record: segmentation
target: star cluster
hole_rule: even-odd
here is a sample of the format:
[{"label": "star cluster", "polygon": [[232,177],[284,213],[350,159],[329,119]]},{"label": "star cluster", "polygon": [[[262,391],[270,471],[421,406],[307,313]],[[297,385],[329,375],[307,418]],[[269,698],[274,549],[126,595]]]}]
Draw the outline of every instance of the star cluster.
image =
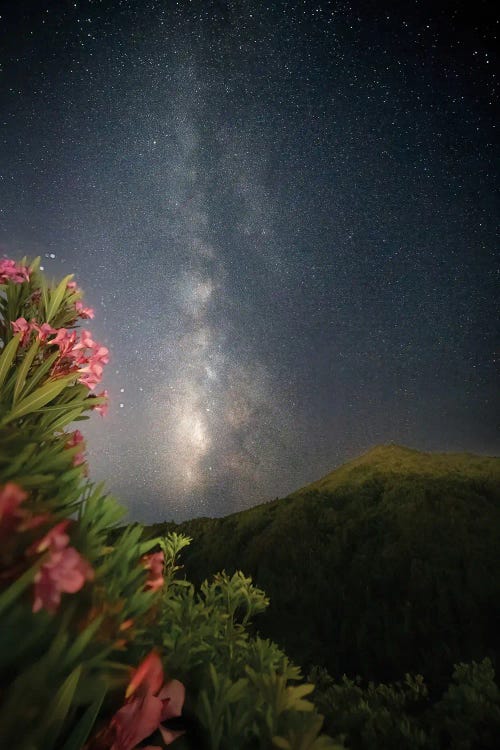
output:
[{"label": "star cluster", "polygon": [[40,254],[49,276],[73,272],[97,314],[91,329],[113,354],[106,382],[112,400],[108,419],[92,419],[87,428],[92,478],[103,479],[137,519],[147,521],[228,513],[291,491],[376,443],[393,441],[424,449],[498,452],[496,370],[498,265],[494,254],[496,223],[496,22],[488,3],[476,2],[473,15],[457,5],[418,0],[409,6],[395,3],[226,0],[78,0],[66,3],[19,3],[1,12],[0,250],[11,257]]}]

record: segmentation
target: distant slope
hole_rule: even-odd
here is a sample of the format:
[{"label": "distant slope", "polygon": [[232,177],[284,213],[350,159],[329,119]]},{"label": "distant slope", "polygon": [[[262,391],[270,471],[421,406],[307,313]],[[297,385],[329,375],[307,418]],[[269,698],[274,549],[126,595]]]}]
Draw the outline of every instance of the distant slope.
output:
[{"label": "distant slope", "polygon": [[[199,580],[218,569],[241,569],[250,574],[272,599],[268,614],[258,623],[261,631],[284,645],[297,662],[324,664],[333,675],[357,673],[371,679],[389,680],[401,677],[406,671],[421,672],[435,685],[444,683],[454,662],[500,655],[500,459],[464,454],[428,454],[396,446],[381,446],[285,498],[219,519],[195,519],[175,527],[195,538],[185,558],[188,577]],[[157,534],[164,527],[157,525],[148,531]]]},{"label": "distant slope", "polygon": [[421,477],[438,478],[451,477],[468,479],[490,477],[500,482],[500,459],[475,455],[470,453],[438,453],[422,452],[401,446],[392,444],[377,446],[361,456],[348,462],[320,479],[291,494],[292,498],[315,490],[332,492],[343,484],[361,484],[370,476],[381,474],[386,477]]}]

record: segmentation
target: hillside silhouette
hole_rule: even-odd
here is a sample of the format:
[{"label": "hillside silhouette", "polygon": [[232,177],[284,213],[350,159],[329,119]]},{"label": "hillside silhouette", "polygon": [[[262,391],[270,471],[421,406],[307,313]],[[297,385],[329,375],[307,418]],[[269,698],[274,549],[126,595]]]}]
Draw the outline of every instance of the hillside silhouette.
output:
[{"label": "hillside silhouette", "polygon": [[365,679],[386,681],[399,679],[407,672],[424,674],[431,688],[441,689],[449,678],[453,663],[489,656],[497,667],[500,648],[500,459],[467,454],[425,453],[394,445],[378,447],[288,496],[223,518],[199,518],[179,524],[157,524],[148,528],[148,536],[174,529],[194,538],[183,560],[188,577],[198,583],[215,571],[243,569],[270,596],[271,605],[258,624],[260,633],[279,642],[301,666],[322,665],[334,676],[359,674]]}]

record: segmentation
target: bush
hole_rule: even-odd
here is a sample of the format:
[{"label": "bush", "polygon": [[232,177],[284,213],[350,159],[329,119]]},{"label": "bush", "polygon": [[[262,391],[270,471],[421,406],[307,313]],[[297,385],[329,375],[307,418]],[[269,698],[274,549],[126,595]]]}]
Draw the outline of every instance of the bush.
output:
[{"label": "bush", "polygon": [[326,717],[326,729],[333,735],[342,735],[347,748],[354,750],[451,750],[495,750],[500,734],[500,692],[495,682],[495,674],[490,660],[486,658],[481,663],[456,664],[449,686],[439,701],[432,702],[422,677],[406,675],[404,682],[388,684],[369,684],[363,687],[360,679],[350,680],[344,676],[340,682],[335,682],[323,668],[314,668],[308,677],[317,684],[313,698],[318,708]]}]

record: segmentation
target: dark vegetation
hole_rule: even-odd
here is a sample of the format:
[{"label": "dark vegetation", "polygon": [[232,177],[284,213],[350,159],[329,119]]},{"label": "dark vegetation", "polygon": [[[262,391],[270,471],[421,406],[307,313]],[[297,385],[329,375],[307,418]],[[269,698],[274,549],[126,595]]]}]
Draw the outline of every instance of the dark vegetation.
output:
[{"label": "dark vegetation", "polygon": [[[147,530],[155,535],[172,528],[194,538],[183,560],[188,578],[197,584],[214,572],[244,570],[269,597],[271,605],[257,623],[261,634],[276,641],[305,669],[320,664],[330,689],[318,692],[321,710],[326,699],[341,717],[342,696],[355,693],[377,713],[381,694],[368,691],[367,682],[388,683],[404,680],[405,674],[424,675],[431,701],[443,701],[456,663],[489,660],[490,669],[498,670],[500,647],[500,459],[463,454],[426,454],[395,446],[381,446],[290,496],[220,519],[200,518],[180,524],[159,524]],[[390,685],[381,686],[404,713],[415,696],[408,687],[402,692]],[[428,715],[422,695],[409,714]],[[345,673],[351,679],[361,676],[357,687],[338,682]]]},{"label": "dark vegetation", "polygon": [[500,733],[500,691],[495,682],[495,674],[490,660],[486,659],[479,663],[459,664],[454,668],[449,685],[441,696],[432,701],[423,677],[406,675],[404,680],[390,684],[370,684],[363,686],[361,679],[351,680],[345,676],[336,682],[321,668],[313,669],[308,678],[317,685],[313,700],[325,718],[324,730],[334,737],[343,736],[347,747],[355,750],[497,750]]}]

